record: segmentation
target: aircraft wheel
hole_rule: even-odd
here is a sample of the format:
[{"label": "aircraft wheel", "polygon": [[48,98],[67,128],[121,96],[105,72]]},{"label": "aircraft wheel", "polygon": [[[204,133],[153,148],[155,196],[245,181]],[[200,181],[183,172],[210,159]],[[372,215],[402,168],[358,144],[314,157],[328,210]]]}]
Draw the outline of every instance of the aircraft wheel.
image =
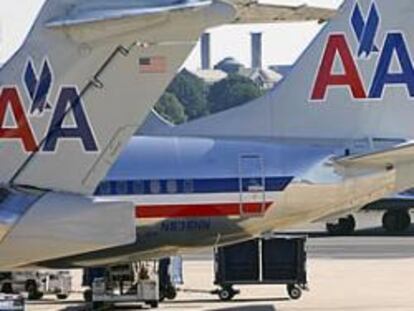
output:
[{"label": "aircraft wheel", "polygon": [[387,232],[392,233],[404,232],[404,231],[408,230],[409,227],[411,223],[411,218],[409,212],[405,210],[404,211],[400,210],[394,210],[396,211],[388,210],[384,215],[382,220],[383,226],[383,227]]},{"label": "aircraft wheel", "polygon": [[349,217],[344,218],[340,218],[336,224],[327,223],[326,228],[327,230],[330,235],[346,235],[351,234],[355,231],[356,223],[355,218],[351,215],[347,216]]}]

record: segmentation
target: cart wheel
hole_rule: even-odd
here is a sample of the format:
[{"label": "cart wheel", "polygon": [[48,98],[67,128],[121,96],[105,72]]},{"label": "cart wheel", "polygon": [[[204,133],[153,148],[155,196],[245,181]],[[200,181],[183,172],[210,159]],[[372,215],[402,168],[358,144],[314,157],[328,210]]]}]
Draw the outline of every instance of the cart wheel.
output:
[{"label": "cart wheel", "polygon": [[232,300],[235,294],[234,290],[230,287],[225,287],[218,291],[218,295],[221,301],[228,301]]},{"label": "cart wheel", "polygon": [[7,282],[2,285],[1,293],[8,294],[12,294],[13,292],[13,288],[12,284]]},{"label": "cart wheel", "polygon": [[152,308],[158,308],[159,303],[157,302],[159,301],[147,301],[149,302],[146,302],[144,303],[148,305]]},{"label": "cart wheel", "polygon": [[68,297],[68,295],[66,294],[57,294],[57,299],[60,300],[66,300]]},{"label": "cart wheel", "polygon": [[85,302],[92,302],[93,297],[93,293],[91,289],[88,289],[84,291],[83,296]]},{"label": "cart wheel", "polygon": [[162,291],[160,291],[159,294],[159,302],[162,302],[160,303],[164,302],[164,301],[166,298],[165,293]]},{"label": "cart wheel", "polygon": [[165,297],[169,300],[174,300],[177,296],[177,291],[175,287],[171,286],[170,286],[166,289],[165,293]]},{"label": "cart wheel", "polygon": [[300,299],[302,295],[302,289],[295,285],[288,285],[287,288],[288,293],[291,299],[296,300]]},{"label": "cart wheel", "polygon": [[104,303],[102,302],[92,302],[92,310],[103,310],[104,308]]},{"label": "cart wheel", "polygon": [[42,298],[43,297],[43,293],[39,292],[38,289],[36,282],[33,280],[28,280],[26,286],[26,290],[28,294],[28,299],[31,300],[38,300]]}]

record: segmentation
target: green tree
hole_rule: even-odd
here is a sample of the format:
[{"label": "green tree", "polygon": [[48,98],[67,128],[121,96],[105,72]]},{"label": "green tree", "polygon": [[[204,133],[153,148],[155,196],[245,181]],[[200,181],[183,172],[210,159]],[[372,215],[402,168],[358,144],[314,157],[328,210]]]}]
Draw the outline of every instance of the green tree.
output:
[{"label": "green tree", "polygon": [[155,107],[156,111],[165,118],[169,121],[175,124],[179,124],[185,122],[187,119],[183,106],[174,94],[167,92],[160,98]]},{"label": "green tree", "polygon": [[207,91],[207,87],[203,80],[188,71],[184,69],[175,78],[170,85],[167,90],[170,93],[174,94],[184,107],[185,113],[189,120],[195,119],[208,114],[208,104],[206,96]]},{"label": "green tree", "polygon": [[227,78],[220,81],[211,86],[208,96],[209,108],[211,114],[226,110],[246,103],[263,95],[263,92],[256,83],[245,77],[235,74],[231,74]]}]

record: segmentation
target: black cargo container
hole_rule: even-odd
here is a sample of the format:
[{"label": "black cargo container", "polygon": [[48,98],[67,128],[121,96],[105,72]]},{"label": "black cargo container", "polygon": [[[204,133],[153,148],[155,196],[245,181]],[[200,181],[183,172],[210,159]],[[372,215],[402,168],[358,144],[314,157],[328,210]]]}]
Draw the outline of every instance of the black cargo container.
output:
[{"label": "black cargo container", "polygon": [[215,284],[222,288],[217,292],[221,300],[230,300],[239,292],[233,289],[233,285],[256,285],[265,284],[286,285],[289,296],[293,299],[300,299],[303,289],[307,289],[306,254],[306,237],[279,237],[271,236],[264,238],[260,238],[238,244],[217,249],[215,253]]}]

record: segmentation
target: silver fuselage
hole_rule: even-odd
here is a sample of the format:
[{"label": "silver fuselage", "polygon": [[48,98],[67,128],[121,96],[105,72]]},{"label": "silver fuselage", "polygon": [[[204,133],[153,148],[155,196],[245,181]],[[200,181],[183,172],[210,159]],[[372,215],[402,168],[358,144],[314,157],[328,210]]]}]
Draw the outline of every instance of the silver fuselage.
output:
[{"label": "silver fuselage", "polygon": [[134,137],[97,190],[96,201],[132,201],[136,206],[135,214],[137,238],[134,244],[47,262],[39,264],[51,267],[76,267],[106,265],[139,259],[161,257],[239,241],[275,229],[281,229],[315,220],[321,217],[359,206],[383,196],[395,181],[392,172],[366,172],[356,175],[341,172],[331,162],[332,157],[344,155],[345,149],[343,142],[321,143],[317,142],[237,139]]}]

